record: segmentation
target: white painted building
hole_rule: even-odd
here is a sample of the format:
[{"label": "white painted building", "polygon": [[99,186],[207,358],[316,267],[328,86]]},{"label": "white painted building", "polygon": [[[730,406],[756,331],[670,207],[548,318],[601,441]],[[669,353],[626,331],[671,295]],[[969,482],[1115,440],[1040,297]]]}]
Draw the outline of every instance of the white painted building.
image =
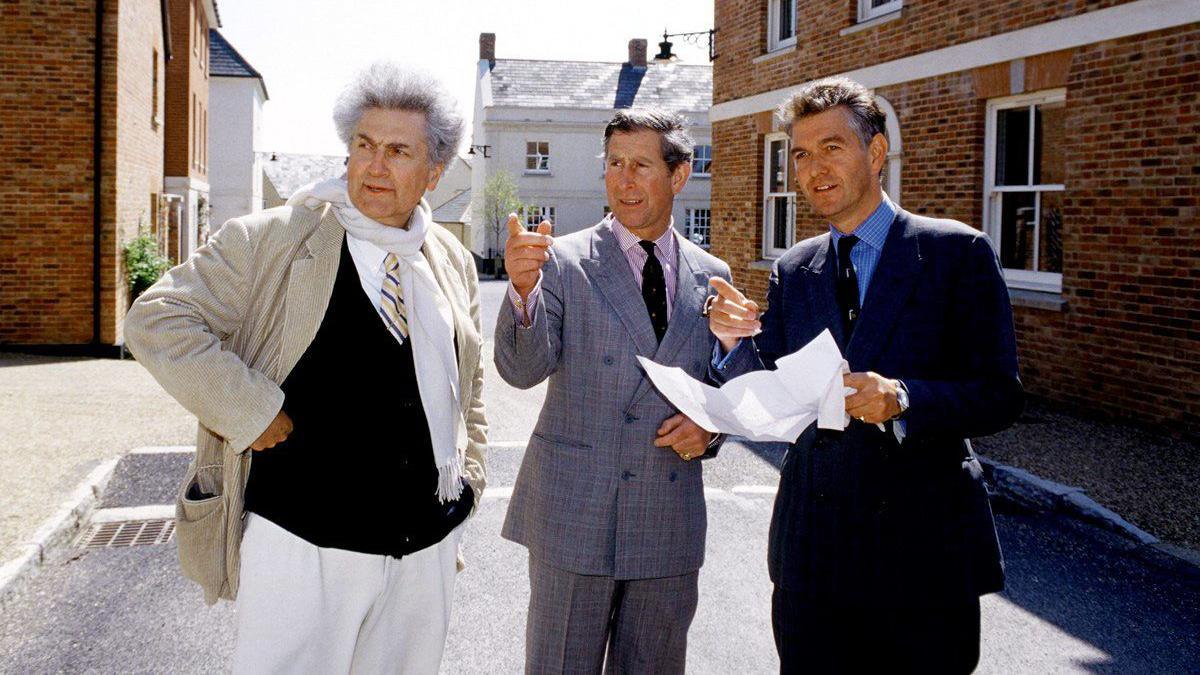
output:
[{"label": "white painted building", "polygon": [[261,140],[262,108],[268,97],[263,78],[216,29],[210,31],[209,59],[211,66],[209,101],[212,121],[208,128],[210,159],[210,221],[213,232],[229,219],[263,209],[263,170],[259,153]]},{"label": "white painted building", "polygon": [[495,59],[495,35],[487,32],[481,35],[472,135],[472,202],[475,215],[466,230],[465,243],[478,257],[487,258],[502,247],[507,232],[501,232],[499,242],[483,217],[484,187],[490,174],[503,169],[516,179],[521,201],[530,206],[524,215],[528,224],[551,218],[559,235],[596,225],[608,211],[601,158],[604,127],[616,109],[651,105],[685,115],[698,148],[691,179],[675,202],[674,227],[708,246],[710,228],[710,200],[711,130],[707,114],[711,103],[711,66],[646,60],[646,40],[630,40],[627,62],[591,62]]}]

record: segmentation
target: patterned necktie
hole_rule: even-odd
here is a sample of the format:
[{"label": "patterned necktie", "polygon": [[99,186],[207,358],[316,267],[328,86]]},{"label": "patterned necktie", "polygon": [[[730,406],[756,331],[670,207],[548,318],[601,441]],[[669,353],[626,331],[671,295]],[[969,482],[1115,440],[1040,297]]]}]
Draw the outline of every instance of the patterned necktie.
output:
[{"label": "patterned necktie", "polygon": [[839,303],[845,339],[848,343],[857,320],[861,312],[858,281],[857,275],[850,257],[851,250],[860,240],[856,236],[848,235],[840,238],[838,242],[838,261],[837,298]]},{"label": "patterned necktie", "polygon": [[647,252],[647,259],[643,268],[642,293],[657,340],[660,344],[667,329],[668,320],[666,290],[663,268],[654,253],[655,247],[654,242],[642,240],[638,244]]},{"label": "patterned necktie", "polygon": [[400,285],[398,268],[399,260],[395,254],[388,253],[384,262],[386,271],[382,284],[379,310],[388,328],[396,338],[401,345],[408,338],[408,326],[406,309]]}]

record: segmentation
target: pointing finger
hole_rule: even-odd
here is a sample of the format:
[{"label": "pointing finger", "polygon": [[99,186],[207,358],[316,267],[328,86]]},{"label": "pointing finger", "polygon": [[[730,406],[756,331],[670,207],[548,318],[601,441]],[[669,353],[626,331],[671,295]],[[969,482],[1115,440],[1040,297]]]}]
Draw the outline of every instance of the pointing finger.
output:
[{"label": "pointing finger", "polygon": [[508,232],[510,236],[514,236],[524,231],[524,229],[521,225],[518,217],[516,213],[510,213],[508,218],[507,225]]}]

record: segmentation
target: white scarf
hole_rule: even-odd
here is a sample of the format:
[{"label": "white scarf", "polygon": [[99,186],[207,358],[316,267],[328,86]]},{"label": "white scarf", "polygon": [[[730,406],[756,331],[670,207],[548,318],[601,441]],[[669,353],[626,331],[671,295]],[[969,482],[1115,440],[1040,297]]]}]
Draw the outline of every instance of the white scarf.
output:
[{"label": "white scarf", "polygon": [[441,503],[456,500],[461,496],[467,434],[459,400],[457,359],[454,345],[455,336],[452,310],[421,249],[432,222],[432,214],[424,199],[413,212],[407,229],[382,224],[362,214],[349,200],[346,179],[340,178],[313,183],[298,190],[286,203],[291,206],[302,205],[316,209],[329,202],[339,223],[351,234],[397,256],[400,262],[398,269],[408,322],[418,387],[429,429],[434,460],[439,476],[437,495]]}]

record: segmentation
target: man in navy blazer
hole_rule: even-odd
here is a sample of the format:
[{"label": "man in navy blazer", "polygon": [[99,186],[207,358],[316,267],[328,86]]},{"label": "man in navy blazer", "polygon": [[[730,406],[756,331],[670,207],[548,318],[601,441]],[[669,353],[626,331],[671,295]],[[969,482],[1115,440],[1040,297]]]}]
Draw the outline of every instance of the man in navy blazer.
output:
[{"label": "man in navy blazer", "polygon": [[996,255],[985,235],[959,222],[918,216],[898,208],[881,189],[880,178],[887,154],[884,114],[866,88],[843,77],[810,83],[782,105],[780,114],[791,133],[791,155],[797,188],[830,224],[830,232],[796,244],[777,261],[770,277],[766,313],[727,283],[711,280],[719,294],[710,306],[710,328],[721,344],[711,369],[719,380],[766,367],[830,329],[853,372],[844,376],[850,425],[842,432],[808,428],[786,452],[771,524],[768,561],[773,584],[773,627],[783,673],[871,670],[966,673],[977,666],[980,640],[979,596],[1003,589],[1002,561],[980,467],[967,439],[1000,431],[1015,422],[1023,406],[1010,303]]}]

